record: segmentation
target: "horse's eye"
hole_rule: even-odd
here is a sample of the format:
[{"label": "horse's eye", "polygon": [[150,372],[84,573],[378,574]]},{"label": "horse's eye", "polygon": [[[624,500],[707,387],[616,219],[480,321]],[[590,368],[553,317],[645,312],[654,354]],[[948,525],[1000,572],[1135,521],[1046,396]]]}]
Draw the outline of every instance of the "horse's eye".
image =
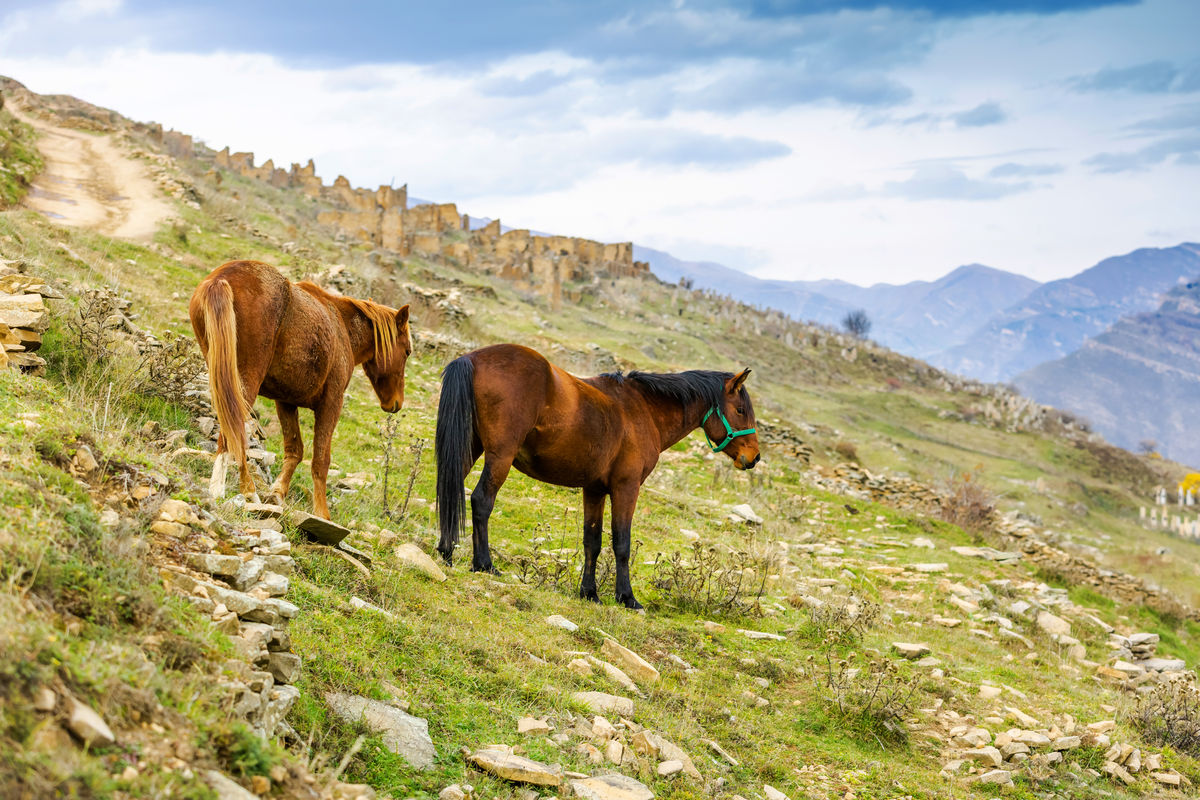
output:
[{"label": "horse's eye", "polygon": [[745,412],[745,411],[744,407],[738,407],[736,410],[738,415],[743,416],[744,416]]}]

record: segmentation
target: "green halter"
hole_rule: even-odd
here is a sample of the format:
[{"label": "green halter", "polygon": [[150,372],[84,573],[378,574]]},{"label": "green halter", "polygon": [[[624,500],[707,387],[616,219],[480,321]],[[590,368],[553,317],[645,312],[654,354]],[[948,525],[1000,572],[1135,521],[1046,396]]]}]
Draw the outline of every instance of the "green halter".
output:
[{"label": "green halter", "polygon": [[[701,425],[702,430],[709,445],[713,452],[720,452],[728,446],[736,437],[756,433],[756,428],[734,431],[732,427],[722,412],[718,407],[713,406],[706,414],[702,420]],[[714,443],[703,428],[703,426],[714,412],[717,414],[718,418],[723,424],[727,434],[725,438],[719,445]]]}]

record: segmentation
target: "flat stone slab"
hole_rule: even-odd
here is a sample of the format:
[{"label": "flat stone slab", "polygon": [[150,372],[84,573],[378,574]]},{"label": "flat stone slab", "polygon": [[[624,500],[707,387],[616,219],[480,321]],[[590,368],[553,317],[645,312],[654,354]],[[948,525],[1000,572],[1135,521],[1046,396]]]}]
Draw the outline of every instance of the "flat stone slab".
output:
[{"label": "flat stone slab", "polygon": [[647,786],[633,778],[618,774],[611,774],[570,781],[570,788],[575,796],[584,800],[654,800],[655,795]]},{"label": "flat stone slab", "polygon": [[404,758],[415,767],[424,770],[433,767],[436,751],[428,731],[428,722],[387,704],[360,696],[341,693],[326,693],[325,698],[331,710],[341,719],[348,722],[361,722],[374,732],[379,733],[386,749]]},{"label": "flat stone slab", "polygon": [[645,683],[656,683],[660,677],[658,670],[646,661],[639,655],[611,639],[606,639],[601,649],[602,654],[620,666],[636,680]]},{"label": "flat stone slab", "polygon": [[932,651],[928,644],[921,643],[892,642],[892,647],[898,654],[907,659],[916,659],[927,655]]},{"label": "flat stone slab", "polygon": [[332,546],[336,546],[351,533],[350,529],[340,525],[300,510],[293,510],[287,515],[288,522],[298,529],[303,531],[311,538],[318,542]]},{"label": "flat stone slab", "polygon": [[563,773],[560,765],[548,765],[527,758],[496,750],[485,750],[474,751],[467,759],[470,764],[487,773],[514,782],[542,786],[561,787],[563,780]]}]

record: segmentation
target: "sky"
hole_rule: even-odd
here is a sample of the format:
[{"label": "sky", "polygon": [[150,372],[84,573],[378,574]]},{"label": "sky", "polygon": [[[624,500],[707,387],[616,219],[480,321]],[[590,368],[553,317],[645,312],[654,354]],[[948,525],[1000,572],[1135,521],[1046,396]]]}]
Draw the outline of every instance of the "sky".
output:
[{"label": "sky", "polygon": [[343,173],[356,185],[408,184],[411,196],[458,204],[459,210],[517,227],[650,246],[689,260],[716,261],[765,278],[840,279],[862,284],[936,278],[962,264],[981,263],[1045,280],[1071,275],[1112,254],[1200,239],[1200,6],[1195,0],[722,0],[543,2],[218,2],[177,4],[146,0],[0,0],[0,71],[40,93],[65,93],[188,133],[219,149],[226,145],[284,165],[313,158],[326,183]]}]

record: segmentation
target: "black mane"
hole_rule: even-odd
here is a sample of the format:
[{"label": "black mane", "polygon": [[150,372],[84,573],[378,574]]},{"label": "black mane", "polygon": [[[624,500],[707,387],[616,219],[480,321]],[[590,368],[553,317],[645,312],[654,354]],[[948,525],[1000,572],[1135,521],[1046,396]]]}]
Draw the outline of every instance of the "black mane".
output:
[{"label": "black mane", "polygon": [[[707,370],[693,370],[677,373],[652,373],[633,371],[626,374],[619,371],[598,376],[611,379],[620,385],[630,381],[650,393],[673,400],[685,405],[696,400],[703,400],[705,404],[711,407],[721,408],[726,382],[734,377],[733,373]],[[744,400],[750,402],[743,386],[741,393]]]}]

